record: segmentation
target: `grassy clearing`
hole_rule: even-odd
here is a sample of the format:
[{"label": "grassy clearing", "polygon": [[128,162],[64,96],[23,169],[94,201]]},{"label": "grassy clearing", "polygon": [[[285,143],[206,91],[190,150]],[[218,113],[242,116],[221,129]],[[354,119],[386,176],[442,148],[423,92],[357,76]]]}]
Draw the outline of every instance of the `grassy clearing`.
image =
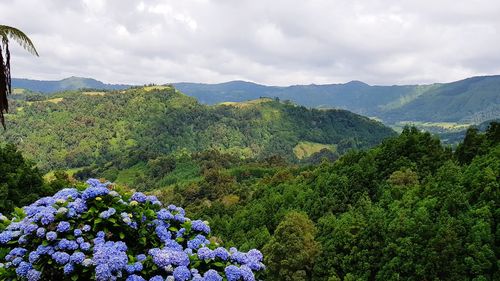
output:
[{"label": "grassy clearing", "polygon": [[16,95],[17,94],[22,94],[26,92],[26,90],[21,88],[15,88],[13,89],[12,90],[12,94]]},{"label": "grassy clearing", "polygon": [[170,88],[169,86],[156,85],[154,86],[145,86],[143,89],[146,91],[158,90],[162,90]]},{"label": "grassy clearing", "polygon": [[[65,172],[71,177],[75,176],[73,175],[84,168],[82,167],[78,167],[80,168],[73,168],[65,170],[63,171]],[[54,179],[54,172],[56,171],[51,171],[44,175],[44,179],[48,181],[50,181]]]},{"label": "grassy clearing", "polygon": [[250,106],[254,106],[263,103],[273,101],[273,99],[269,98],[258,98],[260,99],[251,100],[243,102],[223,102],[218,104],[220,105],[231,106],[239,108],[245,108]]},{"label": "grassy clearing", "polygon": [[299,142],[293,149],[294,154],[295,154],[298,159],[303,159],[309,157],[315,153],[319,152],[323,149],[327,149],[335,153],[336,149],[335,145],[310,142]]},{"label": "grassy clearing", "polygon": [[454,131],[460,131],[466,129],[471,126],[475,124],[473,123],[466,123],[444,122],[430,122],[410,121],[401,121],[397,123],[394,126],[403,128],[403,127],[408,125],[411,126],[415,126],[422,129],[426,130],[427,129],[436,129],[453,132]]},{"label": "grassy clearing", "polygon": [[83,92],[82,94],[84,95],[91,96],[103,96],[107,93],[104,92],[91,91],[87,92]]},{"label": "grassy clearing", "polygon": [[146,170],[147,169],[146,164],[141,162],[127,169],[123,170],[120,171],[115,181],[116,183],[130,185],[134,183],[134,180],[140,176],[145,174]]}]

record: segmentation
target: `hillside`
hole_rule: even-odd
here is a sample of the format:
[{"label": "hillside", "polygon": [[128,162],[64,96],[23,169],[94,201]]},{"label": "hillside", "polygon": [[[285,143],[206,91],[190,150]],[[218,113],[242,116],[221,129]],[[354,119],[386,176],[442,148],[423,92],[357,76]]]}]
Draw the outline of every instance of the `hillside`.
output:
[{"label": "hillside", "polygon": [[[173,83],[175,87],[188,95],[196,98],[199,102],[212,105],[224,102],[238,102],[267,97],[273,98],[277,97],[282,100],[290,100],[297,104],[314,108],[339,108],[344,109],[367,116],[375,117],[390,125],[411,122],[458,123],[468,125],[476,124],[500,117],[500,76],[484,76],[471,78],[450,83],[443,83],[427,85],[410,85],[372,86],[359,81],[353,81],[343,84],[309,85],[297,85],[285,87],[268,86],[242,81],[235,81],[217,84],[187,83]],[[127,85],[108,85],[92,79],[73,77],[59,81],[38,81],[22,79],[13,79],[13,86],[19,88],[25,88],[32,91],[49,92],[82,88],[109,89],[123,89]]]},{"label": "hillside", "polygon": [[82,88],[90,89],[113,90],[119,90],[124,89],[130,87],[130,85],[106,84],[100,81],[94,79],[88,78],[74,77],[71,77],[56,81],[33,80],[29,79],[12,78],[12,86],[15,88],[19,88],[29,90],[34,92],[38,92],[48,94],[61,91],[73,90],[84,89]]},{"label": "hillside", "polygon": [[[293,162],[311,155],[322,145],[335,157],[352,148],[366,148],[380,143],[385,137],[393,135],[393,131],[380,123],[344,110],[312,110],[289,103],[282,103],[269,98],[254,101],[210,106],[200,104],[193,98],[180,93],[173,88],[162,86],[130,89],[126,91],[102,92],[64,92],[40,101],[12,101],[12,114],[7,115],[8,129],[0,135],[1,140],[16,143],[26,156],[34,160],[42,170],[78,168],[94,165],[120,171],[134,167],[138,169],[148,169],[142,165],[153,159],[169,154],[179,155],[208,150],[215,150],[245,159],[251,158],[262,159],[276,155]],[[300,144],[300,155],[295,156],[294,148]]]},{"label": "hillside", "polygon": [[403,121],[432,122],[451,122],[471,124],[477,124],[500,116],[500,76],[486,76],[484,77],[475,77],[455,82],[449,83],[426,85],[372,86],[358,81],[354,81],[344,84],[316,85],[301,85],[285,87],[271,87],[245,82],[238,81],[214,85],[182,83],[175,84],[177,88],[205,103],[217,103],[223,101],[238,101],[260,97],[278,97],[285,100],[291,100],[304,106],[320,108],[343,108],[363,115],[377,117],[387,124],[393,124]]}]

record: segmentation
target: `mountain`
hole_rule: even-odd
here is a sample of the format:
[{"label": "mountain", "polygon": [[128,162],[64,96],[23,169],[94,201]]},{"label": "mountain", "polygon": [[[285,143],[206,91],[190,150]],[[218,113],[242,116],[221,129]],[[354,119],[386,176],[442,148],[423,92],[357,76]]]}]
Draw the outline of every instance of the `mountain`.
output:
[{"label": "mountain", "polygon": [[364,115],[376,117],[388,124],[392,124],[403,121],[480,123],[500,116],[500,76],[485,76],[465,79],[457,82],[427,85],[373,86],[357,81],[353,81],[345,84],[315,85],[301,85],[285,87],[271,87],[240,81],[218,84],[202,84],[180,83],[174,85],[187,94],[196,98],[205,103],[212,104],[224,101],[241,101],[261,97],[277,97],[281,99],[288,99],[305,106],[320,108],[342,108]]},{"label": "mountain", "polygon": [[[389,125],[412,122],[419,126],[418,122],[476,124],[500,117],[500,76],[480,76],[449,83],[441,83],[426,85],[410,85],[372,86],[359,81],[352,81],[344,84],[308,85],[297,85],[285,87],[268,86],[242,81],[235,81],[217,84],[187,83],[173,83],[175,87],[186,94],[196,98],[202,103],[211,105],[223,102],[239,102],[256,99],[261,97],[278,98],[282,100],[290,100],[300,105],[313,108],[336,108],[345,109],[360,114],[377,118]],[[82,88],[107,89],[125,89],[127,85],[114,85],[104,84],[93,79],[73,77],[59,81],[38,81],[13,79],[13,86],[34,91],[49,92]]]},{"label": "mountain", "polygon": [[52,93],[62,91],[82,89],[84,88],[89,89],[112,90],[119,90],[124,89],[130,87],[130,85],[106,84],[100,81],[94,79],[88,78],[74,77],[70,77],[57,81],[51,81],[35,80],[15,78],[12,79],[12,84],[13,88],[20,88],[29,90],[35,92],[48,93]]},{"label": "mountain", "polygon": [[151,86],[109,92],[86,91],[64,92],[39,101],[12,100],[12,113],[7,116],[8,129],[0,135],[0,141],[15,142],[27,156],[35,161],[42,170],[77,168],[94,165],[121,170],[166,155],[215,150],[242,158],[253,158],[262,159],[276,155],[291,161],[298,161],[312,156],[316,153],[326,153],[337,157],[352,148],[365,148],[378,144],[383,139],[394,134],[392,130],[378,122],[344,110],[325,110],[311,109],[266,98],[245,102],[230,102],[212,106],[204,105],[168,86]]}]

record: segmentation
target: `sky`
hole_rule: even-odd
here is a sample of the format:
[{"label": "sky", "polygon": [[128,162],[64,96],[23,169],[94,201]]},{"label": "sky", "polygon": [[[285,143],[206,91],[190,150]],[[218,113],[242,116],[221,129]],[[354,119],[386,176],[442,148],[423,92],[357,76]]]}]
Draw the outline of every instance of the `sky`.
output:
[{"label": "sky", "polygon": [[494,0],[248,0],[155,0],[141,1],[119,0],[0,0],[1,24],[17,27],[26,33],[34,43],[41,57],[35,58],[12,42],[12,72],[14,77],[47,80],[57,80],[71,76],[90,77],[109,83],[133,84],[187,82],[217,83],[234,80],[243,80],[270,85],[316,84],[343,83],[357,79],[373,85],[418,84],[456,81],[470,76],[500,74],[500,1]]}]

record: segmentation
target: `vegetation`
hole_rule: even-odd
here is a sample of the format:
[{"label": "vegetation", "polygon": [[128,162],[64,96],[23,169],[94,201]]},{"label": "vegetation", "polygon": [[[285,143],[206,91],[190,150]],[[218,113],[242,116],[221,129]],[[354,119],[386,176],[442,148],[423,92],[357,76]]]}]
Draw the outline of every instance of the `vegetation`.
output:
[{"label": "vegetation", "polygon": [[[11,86],[10,59],[9,38],[10,38],[16,41],[26,50],[34,55],[39,56],[31,40],[21,31],[13,27],[2,25],[0,25],[0,37],[1,41],[0,48],[0,121],[5,129],[6,128],[5,124],[4,115],[9,109],[7,97],[12,91]],[[6,49],[2,51],[2,44],[4,49]],[[4,52],[5,51],[5,59],[4,56]]]},{"label": "vegetation", "polygon": [[498,231],[500,192],[500,166],[499,123],[493,123],[486,132],[476,134],[470,131],[465,139],[478,138],[482,141],[465,141],[455,153],[440,144],[439,140],[414,128],[405,128],[400,136],[387,139],[381,145],[366,151],[351,152],[336,161],[309,166],[292,166],[275,162],[248,164],[233,164],[224,155],[208,154],[213,157],[203,164],[198,179],[193,181],[179,181],[153,192],[163,201],[181,203],[187,211],[210,221],[215,235],[227,246],[240,245],[242,249],[258,248],[263,250],[268,270],[268,280],[498,280],[500,251]]},{"label": "vegetation", "polygon": [[[310,142],[328,146],[335,145],[337,157],[350,149],[371,147],[386,137],[395,134],[392,130],[375,121],[343,110],[311,110],[298,106],[269,99],[249,103],[243,107],[228,105],[205,106],[169,87],[149,87],[121,91],[105,92],[101,95],[89,95],[84,92],[65,92],[37,101],[14,100],[13,105],[16,110],[8,116],[12,128],[0,136],[0,140],[15,143],[26,156],[34,161],[42,171],[47,172],[57,169],[83,168],[87,170],[96,170],[94,175],[99,176],[103,174],[112,179],[133,177],[137,170],[148,172],[156,162],[166,155],[179,158],[192,153],[213,150],[245,159],[264,159],[276,154],[290,161],[298,161],[293,152],[294,147],[301,142]],[[133,170],[128,175],[120,174],[128,170]]]},{"label": "vegetation", "polygon": [[33,202],[40,197],[48,195],[68,184],[69,180],[66,174],[59,172],[54,173],[54,176],[50,183],[44,183],[42,175],[33,163],[27,162],[13,144],[9,144],[4,146],[0,146],[0,212],[7,213],[11,212],[17,206],[22,206]]},{"label": "vegetation", "polygon": [[[50,98],[63,98],[59,102],[15,100],[14,104],[25,109],[8,117],[20,127],[5,133],[6,140],[24,139],[17,144],[28,154],[39,150],[44,160],[38,162],[48,170],[58,167],[73,167],[74,176],[80,179],[98,176],[129,186],[157,197],[159,201],[183,206],[189,215],[209,222],[213,236],[211,240],[225,247],[238,246],[243,252],[254,248],[262,250],[267,269],[260,278],[270,280],[500,280],[500,239],[500,122],[491,122],[485,131],[470,127],[455,151],[430,134],[408,126],[397,136],[375,122],[341,110],[310,110],[288,103],[267,99],[249,103],[208,106],[201,105],[169,87],[159,90],[153,87],[148,91],[138,88],[122,92],[106,92],[102,95],[84,95],[79,92],[67,92]],[[315,150],[307,162],[296,159],[293,150],[299,144],[307,151]],[[390,137],[371,149],[347,149],[368,147],[387,132]],[[316,144],[333,145],[321,148],[317,153]],[[48,132],[44,136],[37,131],[41,128]],[[360,139],[373,133],[372,139]],[[31,131],[20,124],[30,124]]]},{"label": "vegetation", "polygon": [[5,280],[27,280],[31,281],[46,280],[135,280],[139,281],[152,280],[205,280],[221,281],[256,280],[263,269],[262,254],[257,250],[251,250],[247,253],[240,252],[233,248],[229,251],[214,242],[209,241],[210,227],[204,222],[187,218],[183,209],[172,205],[164,208],[155,196],[147,196],[142,193],[126,194],[122,195],[107,183],[102,183],[95,179],[90,179],[87,187],[62,189],[51,197],[45,197],[22,209],[18,209],[12,221],[1,215],[0,234],[0,259],[4,266],[0,267],[0,279]]},{"label": "vegetation", "polygon": [[[178,83],[172,84],[179,90],[205,104],[216,104],[224,102],[241,102],[258,99],[261,97],[276,98],[283,100],[290,100],[299,105],[315,108],[342,108],[362,115],[376,117],[386,124],[398,126],[399,122],[410,121],[420,128],[434,130],[447,129],[451,124],[455,128],[470,124],[476,124],[496,118],[500,115],[500,106],[498,100],[498,93],[500,89],[500,76],[485,76],[483,77],[474,77],[454,82],[425,85],[373,86],[357,81],[341,84],[315,85],[298,85],[286,87],[267,86],[241,81],[234,81],[220,84]],[[114,89],[123,89],[124,85],[107,85],[91,79],[73,77],[60,81],[38,81],[22,79],[12,81],[16,87],[23,88],[38,92],[51,92],[83,88]]]}]

